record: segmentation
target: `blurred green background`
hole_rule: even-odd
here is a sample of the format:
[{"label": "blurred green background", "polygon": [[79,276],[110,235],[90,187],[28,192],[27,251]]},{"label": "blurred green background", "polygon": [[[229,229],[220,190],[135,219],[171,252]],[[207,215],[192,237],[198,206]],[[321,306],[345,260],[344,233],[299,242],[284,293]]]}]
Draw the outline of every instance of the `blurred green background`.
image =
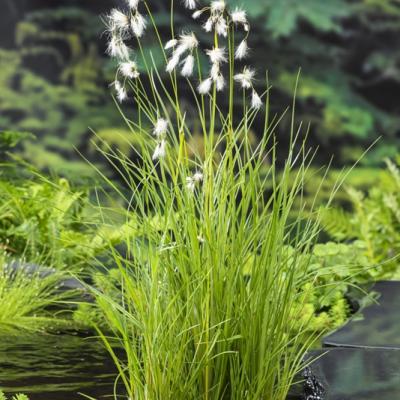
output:
[{"label": "blurred green background", "polygon": [[[250,63],[263,75],[263,70],[268,70],[272,88],[272,112],[280,112],[291,103],[297,72],[302,69],[298,92],[297,119],[310,124],[309,145],[320,148],[315,163],[323,165],[333,156],[334,167],[349,165],[359,159],[365,149],[378,138],[381,138],[360,162],[368,169],[380,167],[385,157],[392,157],[398,154],[400,73],[400,0],[230,0],[231,5],[242,5],[248,10],[252,20],[252,33],[249,43],[252,49]],[[3,5],[0,17],[0,131],[20,131],[32,133],[37,137],[25,140],[18,147],[19,155],[40,168],[75,179],[93,174],[92,169],[78,153],[101,165],[93,145],[91,129],[114,145],[128,151],[126,140],[135,140],[125,128],[108,86],[113,79],[115,66],[104,54],[106,42],[101,16],[119,2],[112,0],[2,0]],[[150,0],[158,24],[168,39],[169,13],[169,1]],[[177,7],[176,23],[189,30],[195,23],[182,7]],[[283,144],[287,140],[289,118],[281,123],[279,139]],[[130,103],[123,107],[133,115],[135,111]],[[149,36],[146,48],[154,49]]]}]

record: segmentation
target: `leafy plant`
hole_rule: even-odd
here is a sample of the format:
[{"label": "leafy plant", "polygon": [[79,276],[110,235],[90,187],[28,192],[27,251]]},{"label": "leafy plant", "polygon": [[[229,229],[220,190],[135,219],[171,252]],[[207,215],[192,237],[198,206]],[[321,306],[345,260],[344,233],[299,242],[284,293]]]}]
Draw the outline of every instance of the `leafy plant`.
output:
[{"label": "leafy plant", "polygon": [[363,242],[365,249],[365,254],[370,264],[376,266],[364,272],[371,280],[394,278],[399,275],[398,263],[397,258],[400,253],[400,233],[399,229],[400,213],[400,173],[396,164],[387,160],[387,172],[380,174],[380,180],[366,193],[349,186],[347,191],[350,209],[333,208],[324,212],[322,222],[325,230],[335,239],[341,241],[352,241],[357,240]]},{"label": "leafy plant", "polygon": [[[22,394],[16,394],[10,399],[13,400],[29,400],[29,399],[26,395]],[[7,400],[7,398],[3,392],[1,390],[0,392],[0,400]]]}]

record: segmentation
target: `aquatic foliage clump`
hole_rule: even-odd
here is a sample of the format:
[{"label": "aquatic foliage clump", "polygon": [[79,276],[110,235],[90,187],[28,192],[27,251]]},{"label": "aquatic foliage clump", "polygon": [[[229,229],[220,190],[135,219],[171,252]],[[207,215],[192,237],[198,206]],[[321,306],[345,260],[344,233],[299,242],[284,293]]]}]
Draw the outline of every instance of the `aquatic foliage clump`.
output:
[{"label": "aquatic foliage clump", "polygon": [[67,293],[62,294],[59,290],[60,284],[64,277],[58,273],[54,272],[50,274],[37,266],[26,262],[13,260],[4,255],[0,255],[0,330],[5,331],[25,331],[55,330],[62,327],[68,327],[70,324],[66,321],[61,314],[57,315],[54,312],[61,303],[69,298]]}]

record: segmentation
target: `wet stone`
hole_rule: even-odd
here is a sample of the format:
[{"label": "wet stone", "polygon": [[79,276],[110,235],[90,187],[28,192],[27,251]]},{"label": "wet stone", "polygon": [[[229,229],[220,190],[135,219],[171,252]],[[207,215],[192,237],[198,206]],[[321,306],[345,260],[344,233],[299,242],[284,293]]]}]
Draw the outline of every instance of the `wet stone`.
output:
[{"label": "wet stone", "polygon": [[377,283],[372,290],[378,294],[377,302],[373,303],[367,307],[359,311],[347,324],[333,333],[323,339],[323,346],[348,347],[369,348],[392,349],[400,349],[400,281],[383,281]]}]

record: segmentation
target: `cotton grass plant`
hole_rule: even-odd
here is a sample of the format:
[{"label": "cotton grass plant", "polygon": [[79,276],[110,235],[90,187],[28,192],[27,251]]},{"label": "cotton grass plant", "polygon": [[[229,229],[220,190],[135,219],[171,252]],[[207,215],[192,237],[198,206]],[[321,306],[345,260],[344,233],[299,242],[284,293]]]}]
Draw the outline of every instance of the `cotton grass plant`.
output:
[{"label": "cotton grass plant", "polygon": [[[119,171],[130,192],[129,197],[110,181],[110,185],[123,197],[127,205],[126,219],[134,225],[135,236],[125,235],[126,252],[122,253],[110,248],[121,274],[120,295],[117,299],[96,291],[97,300],[112,333],[100,333],[120,372],[118,380],[123,382],[128,398],[132,400],[195,400],[212,400],[284,400],[297,373],[301,370],[305,353],[314,338],[303,339],[303,328],[295,318],[301,311],[306,297],[301,289],[316,279],[309,271],[307,257],[318,232],[317,224],[302,220],[301,213],[293,218],[292,204],[301,196],[306,170],[311,158],[292,119],[289,148],[281,170],[277,170],[274,130],[283,116],[269,117],[269,85],[262,94],[255,90],[256,71],[242,62],[247,56],[250,27],[245,10],[230,10],[225,1],[214,1],[203,7],[196,0],[186,0],[181,4],[171,4],[171,36],[164,41],[146,1],[131,0],[120,10],[114,9],[107,18],[110,54],[119,61],[114,87],[118,101],[133,101],[139,111],[135,121],[123,116],[131,131],[142,134],[140,150],[134,149],[140,162],[134,163],[125,155],[109,147],[102,153]],[[196,32],[175,33],[173,10],[179,6],[185,6],[202,29],[210,35],[213,45],[204,49]],[[165,58],[165,71],[157,69],[154,59],[145,56],[142,38],[148,30],[156,34]],[[189,146],[194,120],[200,124],[205,147],[197,152]],[[192,116],[179,95],[184,85],[191,94],[196,113]],[[253,128],[264,133],[258,145],[252,146],[249,136]],[[209,57],[209,68],[202,70],[201,53]],[[219,105],[223,96],[229,100],[226,109]],[[146,74],[139,73],[139,61],[145,66]],[[124,349],[123,358],[116,348]],[[267,183],[273,189],[266,193]]]}]

